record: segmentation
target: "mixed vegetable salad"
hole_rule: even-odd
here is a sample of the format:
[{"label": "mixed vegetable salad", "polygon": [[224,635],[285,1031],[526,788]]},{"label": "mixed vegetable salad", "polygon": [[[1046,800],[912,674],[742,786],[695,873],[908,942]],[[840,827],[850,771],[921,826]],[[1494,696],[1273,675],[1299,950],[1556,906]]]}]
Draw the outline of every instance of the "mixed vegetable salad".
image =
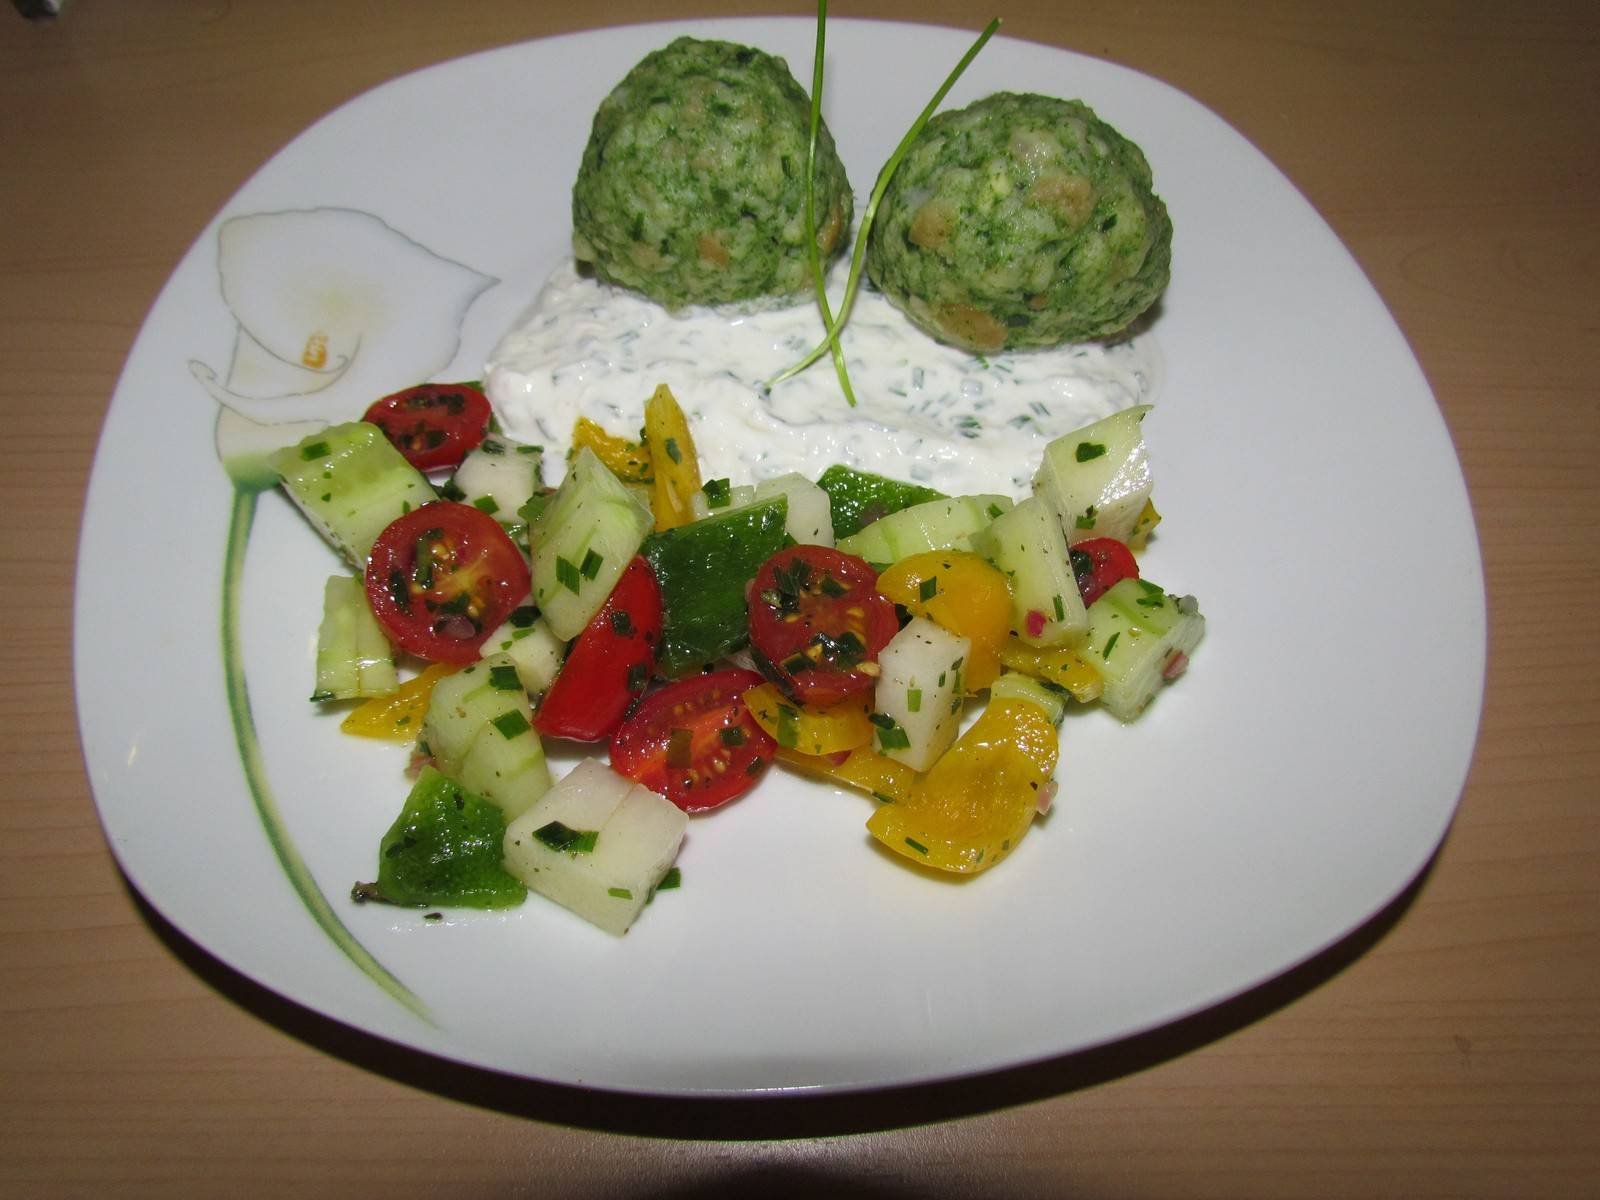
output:
[{"label": "mixed vegetable salad", "polygon": [[[541,448],[502,438],[477,385],[425,384],[377,401],[361,421],[330,427],[272,456],[284,489],[354,569],[327,581],[314,702],[356,703],[341,726],[348,733],[414,742],[414,787],[379,847],[377,879],[356,885],[353,898],[427,907],[517,905],[531,888],[617,935],[625,932],[657,889],[677,884],[675,862],[689,819],[753,792],[775,764],[873,797],[867,830],[888,849],[921,867],[972,875],[1002,862],[1052,800],[1062,717],[1068,703],[1097,703],[1128,721],[1184,669],[1205,628],[1195,603],[1142,578],[1134,554],[1157,521],[1141,424],[1148,407],[1125,410],[1049,444],[1029,496],[955,496],[837,465],[813,481],[793,474],[744,486],[706,476],[681,406],[664,385],[649,398],[637,440],[579,419],[561,486],[544,486]],[[553,780],[544,751],[550,738],[593,747],[577,768]]]}]

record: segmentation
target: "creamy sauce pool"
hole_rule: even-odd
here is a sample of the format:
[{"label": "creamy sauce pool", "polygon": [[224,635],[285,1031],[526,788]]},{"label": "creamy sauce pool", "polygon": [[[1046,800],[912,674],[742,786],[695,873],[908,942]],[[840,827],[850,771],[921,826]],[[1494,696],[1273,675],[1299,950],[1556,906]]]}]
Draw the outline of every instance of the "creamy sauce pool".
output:
[{"label": "creamy sauce pool", "polygon": [[1158,358],[1149,334],[1113,346],[1089,345],[980,358],[935,342],[918,331],[881,295],[862,289],[841,338],[858,406],[848,406],[828,357],[769,391],[762,385],[808,353],[823,333],[815,304],[740,314],[700,309],[675,316],[639,296],[578,275],[570,259],[557,269],[522,322],[504,337],[487,364],[486,389],[507,435],[545,447],[546,478],[558,483],[575,420],[586,415],[617,435],[638,436],[645,400],[660,382],[669,385],[689,419],[705,478],[729,476],[736,485],[794,471],[814,480],[834,462],[927,485],[950,494],[1026,493],[1048,441],[1133,404],[1152,402],[1158,381]]}]

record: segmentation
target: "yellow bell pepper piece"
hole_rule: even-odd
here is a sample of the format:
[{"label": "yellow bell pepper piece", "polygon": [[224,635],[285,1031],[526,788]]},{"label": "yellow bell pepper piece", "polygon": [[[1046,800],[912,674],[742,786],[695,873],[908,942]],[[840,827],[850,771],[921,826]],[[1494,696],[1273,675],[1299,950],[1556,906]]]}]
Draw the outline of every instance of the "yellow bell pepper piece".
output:
[{"label": "yellow bell pepper piece", "polygon": [[413,740],[418,736],[433,688],[437,682],[457,669],[453,664],[433,663],[413,678],[402,683],[394,694],[369,700],[352,710],[340,725],[341,731],[353,735],[401,741]]},{"label": "yellow bell pepper piece", "polygon": [[1009,586],[1004,575],[976,553],[944,550],[914,554],[890,566],[878,577],[877,590],[888,599],[905,607],[914,616],[925,616],[952,633],[971,639],[972,647],[963,670],[966,688],[973,692],[985,690],[1000,673],[999,647],[1009,636],[1013,606]]},{"label": "yellow bell pepper piece", "polygon": [[1055,768],[1059,747],[1058,730],[1042,708],[1025,700],[1004,698],[991,701],[975,723],[928,771],[907,800],[877,808],[867,821],[867,830],[888,849],[922,865],[954,873],[973,874],[989,869],[1009,855],[1027,832]]},{"label": "yellow bell pepper piece", "polygon": [[1161,516],[1151,500],[1147,500],[1126,543],[1130,549],[1136,551],[1144,549],[1150,532],[1160,523]]},{"label": "yellow bell pepper piece", "polygon": [[813,756],[780,746],[775,755],[780,761],[804,773],[827,782],[845,785],[864,792],[885,803],[897,803],[909,800],[914,793],[919,777],[912,769],[866,746],[853,750],[841,761],[836,761],[837,756]]},{"label": "yellow bell pepper piece", "polygon": [[870,696],[852,697],[826,708],[801,705],[788,700],[772,683],[763,683],[747,690],[741,698],[754,720],[781,746],[809,756],[831,755],[865,746],[872,738],[874,727],[869,719]]},{"label": "yellow bell pepper piece", "polygon": [[579,417],[574,426],[569,459],[585,446],[591,449],[603,464],[623,482],[647,484],[653,481],[652,465],[649,453],[643,444],[610,433],[597,423],[586,417]]},{"label": "yellow bell pepper piece", "polygon": [[1019,638],[1011,635],[999,648],[999,658],[1004,667],[1062,686],[1080,703],[1091,703],[1099,699],[1103,689],[1102,677],[1098,671],[1069,647],[1044,648],[1031,646]]},{"label": "yellow bell pepper piece", "polygon": [[644,412],[644,428],[654,476],[651,494],[651,504],[656,530],[667,530],[693,521],[692,496],[703,487],[697,454],[684,413],[667,385],[659,385],[646,404]]}]

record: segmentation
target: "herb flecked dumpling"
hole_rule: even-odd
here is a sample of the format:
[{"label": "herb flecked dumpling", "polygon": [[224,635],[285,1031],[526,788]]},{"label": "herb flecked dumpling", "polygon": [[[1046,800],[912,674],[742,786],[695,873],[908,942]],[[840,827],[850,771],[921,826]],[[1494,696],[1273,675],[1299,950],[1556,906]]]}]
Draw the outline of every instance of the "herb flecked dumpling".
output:
[{"label": "herb flecked dumpling", "polygon": [[1032,94],[996,93],[961,110],[940,113],[930,121],[896,171],[881,204],[870,238],[867,265],[872,281],[923,330],[944,341],[977,352],[1040,348],[1116,335],[1153,304],[1169,281],[1172,227],[1165,205],[1152,190],[1152,172],[1142,152],[1081,102]]},{"label": "herb flecked dumpling", "polygon": [[[574,254],[602,279],[636,290],[669,308],[797,297],[811,286],[805,242],[805,184],[811,103],[783,60],[748,46],[682,38],[640,60],[599,106],[573,193]],[[819,250],[824,264],[843,246],[852,216],[852,193],[828,129],[820,128],[817,149],[816,216]]]}]

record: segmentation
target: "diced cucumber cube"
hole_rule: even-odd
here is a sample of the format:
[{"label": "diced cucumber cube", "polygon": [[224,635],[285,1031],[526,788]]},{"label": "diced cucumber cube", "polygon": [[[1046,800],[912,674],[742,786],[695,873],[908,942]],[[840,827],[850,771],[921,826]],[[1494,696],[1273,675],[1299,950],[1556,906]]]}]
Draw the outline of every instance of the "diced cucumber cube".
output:
[{"label": "diced cucumber cube", "polygon": [[512,659],[504,653],[492,655],[441,679],[434,687],[420,737],[441,772],[499,805],[509,821],[518,816],[550,787],[550,777],[541,742],[532,725],[532,708]]},{"label": "diced cucumber cube", "polygon": [[599,761],[585,759],[507,828],[504,846],[505,868],[534,890],[618,937],[627,931],[674,862],[687,827],[687,815],[669,801],[619,775]]},{"label": "diced cucumber cube", "polygon": [[531,498],[541,483],[541,456],[539,447],[520,443],[491,434],[465,456],[446,486],[446,495],[479,508],[503,523],[520,524],[519,511]]},{"label": "diced cucumber cube", "polygon": [[931,501],[905,508],[876,520],[856,533],[838,540],[836,548],[876,564],[887,565],[916,553],[944,549],[971,549],[971,536],[1013,507],[1013,501],[1004,495],[971,495]]},{"label": "diced cucumber cube", "polygon": [[1140,423],[1152,406],[1134,406],[1049,443],[1033,483],[1033,491],[1053,508],[1070,543],[1104,536],[1128,542],[1152,493],[1152,479]]},{"label": "diced cucumber cube", "polygon": [[329,543],[359,570],[363,570],[374,542],[385,527],[404,514],[439,497],[426,479],[408,462],[377,427],[362,421],[330,426],[272,454],[268,460],[287,493]]},{"label": "diced cucumber cube", "polygon": [[877,728],[875,742],[881,753],[918,771],[926,771],[957,739],[964,694],[963,666],[972,646],[968,638],[949,632],[928,618],[916,617],[897,633],[878,655],[880,675],[875,690],[873,721]]},{"label": "diced cucumber cube", "polygon": [[1009,578],[1013,599],[1013,629],[1027,644],[1044,647],[1058,646],[1082,635],[1088,627],[1088,616],[1072,568],[1067,540],[1053,511],[1038,496],[1026,498],[986,528],[972,535],[973,547]]},{"label": "diced cucumber cube", "polygon": [[1106,708],[1121,720],[1130,721],[1138,716],[1166,681],[1180,672],[1204,634],[1204,621],[1192,599],[1170,595],[1146,579],[1122,579],[1089,606],[1090,631],[1081,656],[1103,676],[1104,690],[1101,698]]},{"label": "diced cucumber cube", "polygon": [[651,514],[587,446],[577,453],[560,487],[530,528],[533,597],[556,637],[564,641],[576,637],[600,609],[652,527]]},{"label": "diced cucumber cube", "polygon": [[517,613],[484,641],[483,652],[485,656],[502,653],[508,656],[515,666],[523,686],[530,696],[540,696],[547,690],[560,670],[566,651],[566,643],[555,636],[542,616],[531,615],[535,611],[530,607]]},{"label": "diced cucumber cube", "polygon": [[319,702],[393,695],[399,684],[393,649],[371,609],[361,580],[349,575],[331,576],[325,583],[323,616],[319,629],[316,656],[316,683],[312,699]]}]

